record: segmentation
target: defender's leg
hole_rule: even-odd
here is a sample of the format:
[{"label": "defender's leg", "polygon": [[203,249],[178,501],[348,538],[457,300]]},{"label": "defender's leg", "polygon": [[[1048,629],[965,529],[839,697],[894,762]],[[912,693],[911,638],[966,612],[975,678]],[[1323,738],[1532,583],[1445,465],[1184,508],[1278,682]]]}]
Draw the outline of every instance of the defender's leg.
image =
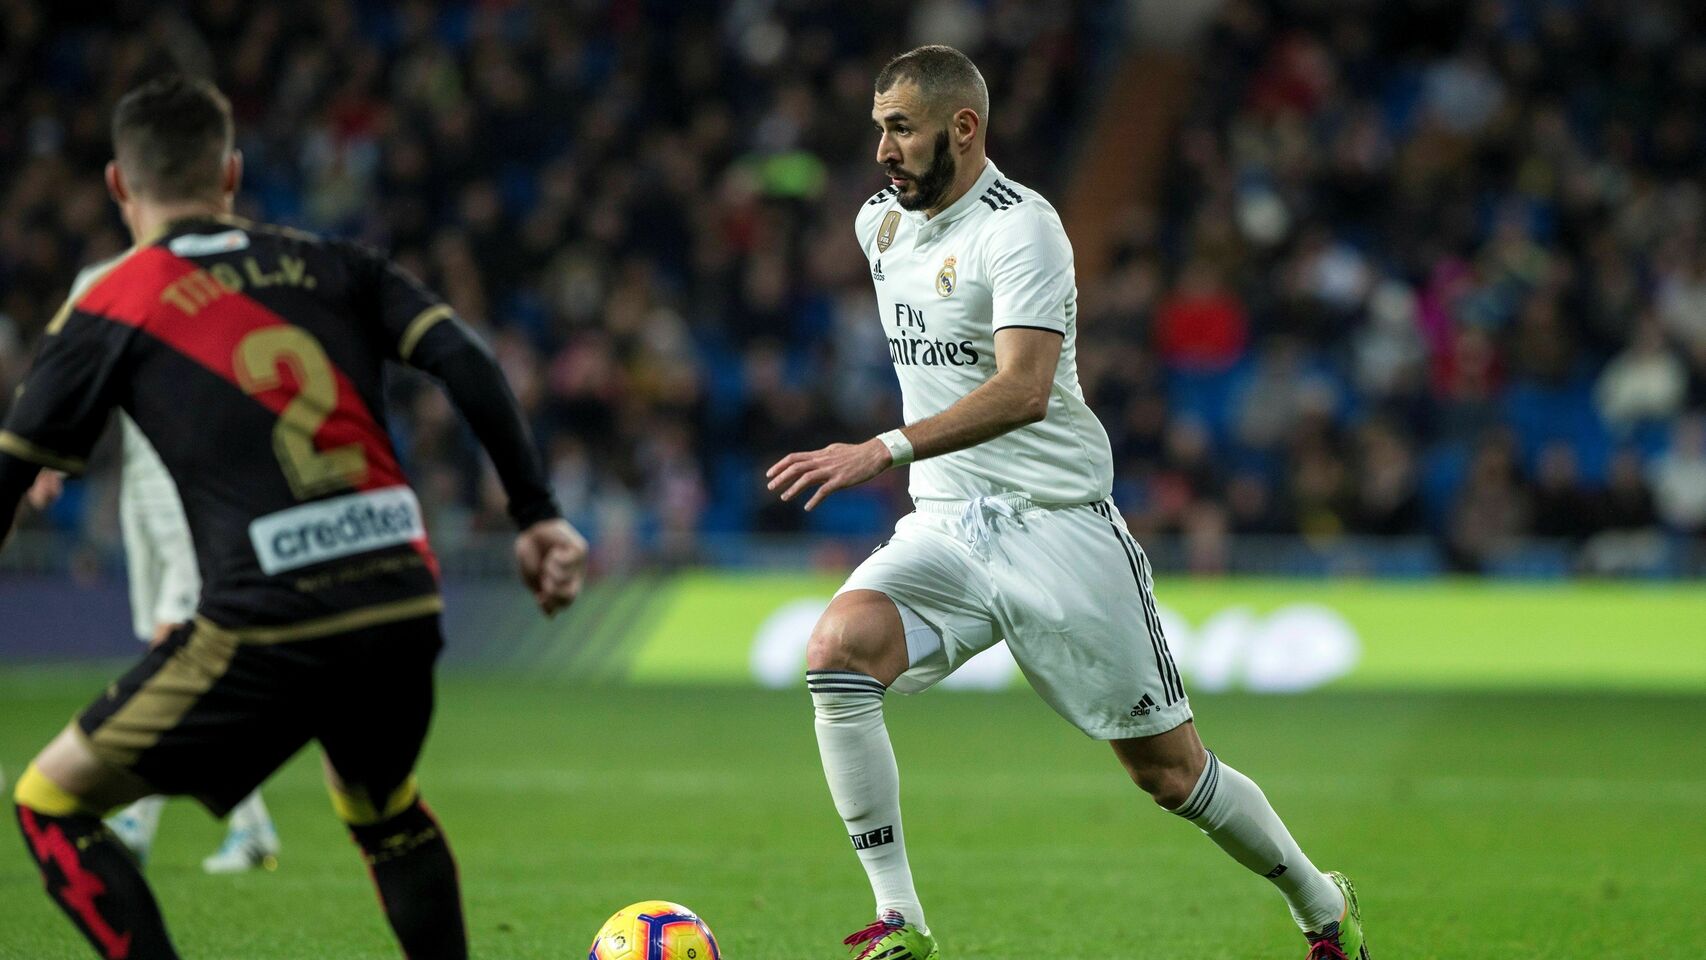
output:
[{"label": "defender's leg", "polygon": [[99,760],[74,728],[67,728],[44,748],[20,778],[15,788],[16,817],[25,839],[25,849],[40,868],[47,891],[101,957],[134,960],[175,960],[178,956],[170,942],[160,911],[133,855],[101,821],[102,812],[153,792],[144,782]]},{"label": "defender's leg", "polygon": [[434,705],[434,661],[443,644],[436,616],[371,628],[336,638],[335,664],[327,690],[328,710],[316,735],[324,749],[325,771],[335,810],[361,850],[390,925],[409,960],[466,960],[468,947],[457,867],[443,829],[420,797],[413,772],[430,723]]},{"label": "defender's leg", "polygon": [[466,960],[468,949],[457,867],[443,830],[421,798],[412,776],[383,799],[372,797],[366,789],[345,784],[328,759],[324,767],[335,810],[361,850],[388,920],[408,960]]},{"label": "defender's leg", "polygon": [[17,815],[30,853],[40,866],[49,891],[101,956],[145,960],[175,957],[156,903],[133,856],[98,818],[107,811],[153,793],[187,793],[207,797],[238,764],[225,759],[209,763],[209,749],[225,742],[243,745],[242,757],[257,765],[272,762],[270,753],[243,739],[249,730],[245,715],[227,710],[222,692],[238,648],[232,638],[186,628],[166,638],[81,712],[77,719],[42,751],[16,787]]}]

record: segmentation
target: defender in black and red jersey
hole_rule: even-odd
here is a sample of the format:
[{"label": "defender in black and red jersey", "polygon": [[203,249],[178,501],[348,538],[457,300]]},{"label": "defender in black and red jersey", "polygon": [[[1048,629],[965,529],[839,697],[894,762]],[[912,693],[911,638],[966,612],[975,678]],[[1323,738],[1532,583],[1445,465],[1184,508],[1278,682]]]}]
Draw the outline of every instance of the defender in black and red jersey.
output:
[{"label": "defender in black and red jersey", "polygon": [[421,801],[412,773],[432,713],[432,668],[441,645],[439,578],[418,505],[383,426],[382,367],[387,360],[407,363],[439,378],[490,456],[508,494],[522,579],[547,615],[574,600],[583,579],[587,543],[560,516],[520,413],[491,354],[443,303],[400,269],[362,247],[230,217],[241,170],[227,102],[207,83],[171,77],[142,85],[119,102],[113,125],[115,156],[106,178],[137,245],[81,287],[50,324],[31,370],[0,431],[0,539],[9,528],[19,499],[42,467],[77,472],[115,407],[126,411],[157,451],[181,494],[204,584],[198,612],[84,710],[36,759],[16,786],[18,820],[51,894],[102,957],[176,958],[155,902],[134,862],[99,819],[108,810],[150,793],[192,795],[221,816],[311,739],[322,745],[334,804],[367,856],[390,922],[409,958],[462,958],[467,949],[455,866],[440,828]]}]

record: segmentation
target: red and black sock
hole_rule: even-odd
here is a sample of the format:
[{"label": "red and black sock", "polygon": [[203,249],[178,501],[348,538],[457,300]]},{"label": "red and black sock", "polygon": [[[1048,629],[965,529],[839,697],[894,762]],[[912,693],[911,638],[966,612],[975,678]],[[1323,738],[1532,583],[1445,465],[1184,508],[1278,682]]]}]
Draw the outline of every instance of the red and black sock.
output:
[{"label": "red and black sock", "polygon": [[349,827],[364,853],[389,922],[409,960],[465,960],[468,952],[456,864],[441,828],[423,803],[417,800],[414,805],[380,824]]},{"label": "red and black sock", "polygon": [[170,943],[159,908],[131,853],[93,814],[49,815],[20,804],[16,809],[26,849],[39,866],[47,891],[100,955],[108,960],[178,960],[179,955]]}]

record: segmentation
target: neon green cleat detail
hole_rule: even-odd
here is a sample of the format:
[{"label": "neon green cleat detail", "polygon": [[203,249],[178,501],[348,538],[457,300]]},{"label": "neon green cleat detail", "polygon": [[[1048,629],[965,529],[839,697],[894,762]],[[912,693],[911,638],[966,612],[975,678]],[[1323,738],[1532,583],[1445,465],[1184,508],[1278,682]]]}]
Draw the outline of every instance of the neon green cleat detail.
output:
[{"label": "neon green cleat detail", "polygon": [[852,960],[940,960],[939,946],[930,934],[906,923],[901,915],[893,911],[888,911],[872,924],[846,938],[843,942],[855,951]]},{"label": "neon green cleat detail", "polygon": [[1340,872],[1330,872],[1325,875],[1339,888],[1346,902],[1346,909],[1340,920],[1329,924],[1321,931],[1304,934],[1311,945],[1305,960],[1369,960],[1370,956],[1366,942],[1356,891],[1350,880]]}]

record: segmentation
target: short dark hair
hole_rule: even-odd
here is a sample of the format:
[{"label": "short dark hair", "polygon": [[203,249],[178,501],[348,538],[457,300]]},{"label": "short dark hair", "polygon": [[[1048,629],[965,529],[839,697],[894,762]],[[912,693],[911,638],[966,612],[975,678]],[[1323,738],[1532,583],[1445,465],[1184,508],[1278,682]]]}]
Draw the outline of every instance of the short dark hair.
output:
[{"label": "short dark hair", "polygon": [[875,84],[876,93],[886,92],[898,81],[908,81],[917,85],[928,108],[933,112],[946,108],[950,112],[969,106],[987,123],[989,110],[989,94],[984,78],[971,59],[955,48],[944,45],[926,45],[896,56],[879,72]]},{"label": "short dark hair", "polygon": [[147,81],[126,94],[117,104],[111,125],[115,157],[132,191],[159,201],[198,199],[218,196],[224,162],[233,145],[234,129],[229,101],[207,80],[172,74]]}]

